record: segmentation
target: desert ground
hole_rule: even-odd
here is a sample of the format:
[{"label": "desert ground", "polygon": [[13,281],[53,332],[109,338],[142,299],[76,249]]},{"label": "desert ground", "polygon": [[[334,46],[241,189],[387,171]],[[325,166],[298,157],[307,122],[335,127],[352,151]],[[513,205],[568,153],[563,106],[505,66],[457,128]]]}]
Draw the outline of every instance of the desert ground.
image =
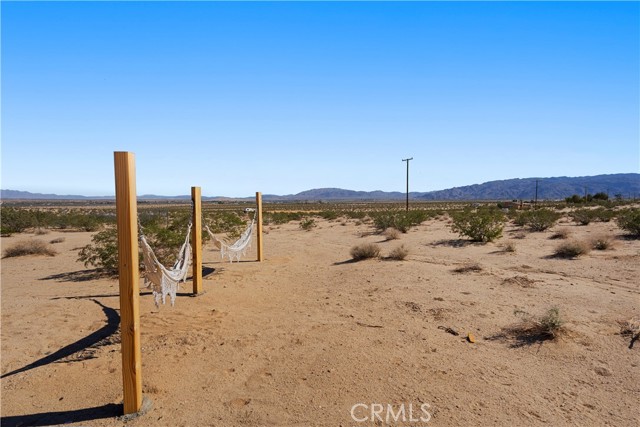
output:
[{"label": "desert ground", "polygon": [[[148,413],[127,423],[116,417],[121,410],[122,388],[117,279],[95,278],[77,259],[77,249],[89,243],[92,233],[52,231],[42,237],[24,233],[2,238],[3,249],[19,240],[65,238],[55,246],[58,255],[6,258],[2,260],[1,403],[3,426],[68,424],[90,426],[334,426],[396,425],[423,426],[636,426],[640,424],[640,342],[630,348],[630,336],[621,335],[619,322],[640,318],[640,240],[626,238],[614,222],[578,226],[564,219],[547,232],[531,233],[509,224],[500,240],[486,244],[468,243],[450,231],[446,218],[432,219],[388,242],[368,224],[350,220],[317,220],[318,226],[309,231],[300,230],[298,222],[264,227],[264,262],[255,262],[255,250],[250,250],[243,262],[230,264],[209,246],[204,249],[204,295],[190,297],[191,282],[184,283],[175,305],[156,306],[148,289],[141,295],[142,389],[154,406]],[[540,316],[551,307],[557,307],[565,323],[556,339],[518,335],[516,309]],[[604,234],[613,240],[612,248],[571,259],[551,257],[559,241],[549,237],[561,228],[580,240]],[[378,242],[383,256],[402,243],[410,252],[403,261],[379,259],[350,262],[350,247],[365,242]],[[389,408],[407,410],[405,420],[385,420]],[[382,421],[370,413],[382,407]],[[511,242],[515,252],[503,250]]]}]

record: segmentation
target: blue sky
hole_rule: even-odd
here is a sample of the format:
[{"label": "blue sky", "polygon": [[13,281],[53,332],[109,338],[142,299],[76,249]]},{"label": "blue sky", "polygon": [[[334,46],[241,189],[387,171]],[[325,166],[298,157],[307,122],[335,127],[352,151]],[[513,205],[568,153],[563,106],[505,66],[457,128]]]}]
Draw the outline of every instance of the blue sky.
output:
[{"label": "blue sky", "polygon": [[271,194],[290,194],[312,188],[337,187],[358,190],[405,191],[405,157],[411,157],[411,191],[429,191],[499,179],[640,172],[640,7],[638,2],[519,2],[295,3],[43,2],[1,2],[2,35],[2,188],[63,194],[107,195],[114,193],[113,151],[131,151],[136,153],[138,194],[188,194],[191,186],[201,185],[204,195],[249,196],[256,191]]}]

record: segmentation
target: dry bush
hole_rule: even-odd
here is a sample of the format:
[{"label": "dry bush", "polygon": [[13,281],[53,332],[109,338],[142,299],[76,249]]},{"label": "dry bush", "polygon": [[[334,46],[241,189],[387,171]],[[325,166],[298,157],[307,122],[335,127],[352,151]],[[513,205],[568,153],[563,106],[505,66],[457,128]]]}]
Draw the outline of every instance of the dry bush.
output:
[{"label": "dry bush", "polygon": [[391,227],[386,229],[383,233],[383,234],[386,238],[387,241],[400,239],[400,235],[402,233],[398,230],[394,228]]},{"label": "dry bush", "polygon": [[591,241],[591,245],[594,250],[604,250],[611,249],[613,243],[613,239],[609,236],[605,235],[598,235],[600,236],[595,236]]},{"label": "dry bush", "polygon": [[483,270],[481,266],[479,264],[475,263],[470,263],[472,264],[467,264],[463,266],[457,268],[453,270],[454,273],[458,273],[460,274],[472,272],[479,272]]},{"label": "dry bush", "polygon": [[353,260],[358,261],[366,259],[375,258],[379,257],[380,253],[380,247],[373,243],[365,243],[352,247],[350,251],[350,255],[352,256]]},{"label": "dry bush", "polygon": [[526,238],[526,233],[522,232],[518,232],[514,234],[513,233],[513,238],[516,239],[522,239]]},{"label": "dry bush", "polygon": [[640,333],[640,320],[634,318],[626,320],[617,322],[620,327],[620,335],[627,336],[634,336]]},{"label": "dry bush", "polygon": [[630,338],[629,349],[632,349],[636,341],[640,340],[640,320],[632,318],[624,321],[617,321],[620,326],[620,335],[625,337]]},{"label": "dry bush", "polygon": [[548,238],[551,239],[563,239],[563,240],[568,238],[570,234],[568,230],[564,228],[556,231]]},{"label": "dry bush", "polygon": [[57,253],[50,245],[43,241],[39,240],[26,240],[17,242],[12,246],[5,249],[4,258],[21,256],[32,255],[44,255],[53,256]]},{"label": "dry bush", "polygon": [[545,314],[538,316],[534,316],[525,311],[519,310],[514,311],[514,315],[521,318],[521,323],[510,330],[516,333],[517,337],[528,341],[543,341],[549,339],[555,339],[562,332],[564,321],[560,315],[560,311],[558,307],[551,307]]},{"label": "dry bush", "polygon": [[503,250],[505,252],[512,253],[516,252],[516,246],[515,242],[508,242],[504,245]]},{"label": "dry bush", "polygon": [[55,238],[50,241],[50,244],[54,244],[61,243],[65,241],[65,237],[57,237],[59,238]]},{"label": "dry bush", "polygon": [[409,251],[404,245],[400,245],[391,251],[387,257],[388,259],[395,260],[404,260],[407,256],[409,252]]},{"label": "dry bush", "polygon": [[44,235],[49,233],[49,230],[48,230],[44,228],[36,228],[34,232],[35,235]]},{"label": "dry bush", "polygon": [[520,276],[518,275],[513,277],[509,278],[503,280],[502,284],[505,285],[511,285],[511,284],[519,286],[525,288],[534,288],[535,286],[535,280],[530,279],[526,276]]},{"label": "dry bush", "polygon": [[561,258],[575,258],[589,253],[591,249],[589,245],[583,241],[571,240],[572,241],[563,242],[555,249],[554,256]]}]

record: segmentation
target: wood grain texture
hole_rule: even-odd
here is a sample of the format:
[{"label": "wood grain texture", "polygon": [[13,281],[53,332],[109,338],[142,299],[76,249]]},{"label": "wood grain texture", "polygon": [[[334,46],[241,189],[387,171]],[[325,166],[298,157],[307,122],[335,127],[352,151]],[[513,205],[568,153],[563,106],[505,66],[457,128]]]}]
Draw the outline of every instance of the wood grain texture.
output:
[{"label": "wood grain texture", "polygon": [[192,243],[193,288],[193,293],[198,294],[202,292],[202,230],[201,197],[201,187],[192,187],[191,192],[193,207],[192,230],[192,235],[191,239]]},{"label": "wood grain texture", "polygon": [[256,213],[257,217],[257,259],[260,263],[264,258],[263,245],[263,239],[262,241],[263,233],[263,228],[262,205],[262,196],[261,192],[256,192],[256,199],[257,209]]},{"label": "wood grain texture", "polygon": [[123,388],[124,396],[124,414],[138,413],[142,404],[141,360],[140,341],[139,294],[138,238],[135,166],[135,157],[133,153],[125,152],[114,152],[115,173],[119,271],[120,301]]}]

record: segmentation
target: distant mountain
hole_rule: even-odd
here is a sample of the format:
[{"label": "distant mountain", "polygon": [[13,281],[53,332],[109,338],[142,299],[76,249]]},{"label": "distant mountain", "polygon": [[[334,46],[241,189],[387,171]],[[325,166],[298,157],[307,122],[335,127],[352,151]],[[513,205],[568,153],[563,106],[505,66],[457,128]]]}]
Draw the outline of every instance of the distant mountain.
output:
[{"label": "distant mountain", "polygon": [[421,200],[530,200],[535,198],[536,186],[538,180],[538,199],[552,200],[563,199],[574,194],[582,195],[586,192],[590,194],[601,192],[607,193],[613,198],[617,193],[626,198],[640,196],[640,174],[634,173],[620,174],[574,177],[532,178],[492,181],[481,184],[472,185],[425,193],[415,198]]},{"label": "distant mountain", "polygon": [[[409,192],[410,200],[532,200],[535,196],[536,181],[538,181],[538,199],[552,200],[565,198],[574,194],[583,195],[585,190],[591,194],[602,192],[608,193],[612,197],[619,194],[626,198],[640,196],[640,174],[636,173],[618,174],[576,177],[531,178],[502,180],[429,192]],[[335,188],[320,188],[284,196],[265,194],[263,200],[272,202],[281,201],[381,201],[404,200],[406,194],[402,192],[367,191],[357,191]],[[11,190],[0,190],[0,199],[43,200],[112,200],[115,196],[87,197],[89,196],[45,194]],[[169,196],[143,195],[137,199],[148,200],[190,200],[190,195]],[[202,197],[206,201],[253,200],[253,197],[241,198],[217,197]]]}]

